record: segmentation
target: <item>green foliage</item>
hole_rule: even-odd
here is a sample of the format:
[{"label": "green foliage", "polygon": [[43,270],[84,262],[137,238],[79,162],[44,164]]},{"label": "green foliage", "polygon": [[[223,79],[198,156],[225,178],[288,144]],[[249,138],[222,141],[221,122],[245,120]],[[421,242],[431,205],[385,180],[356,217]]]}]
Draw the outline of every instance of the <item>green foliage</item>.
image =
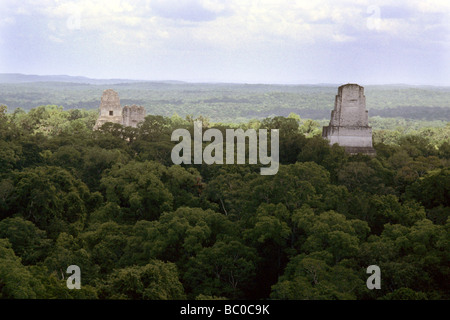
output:
[{"label": "green foliage", "polygon": [[108,202],[115,203],[121,207],[123,217],[124,221],[134,221],[142,219],[151,220],[157,219],[163,211],[172,209],[173,205],[173,196],[165,186],[161,180],[163,174],[166,174],[167,169],[158,163],[145,161],[147,162],[130,162],[123,166],[119,164],[113,166],[101,180],[101,187],[104,191]]},{"label": "green foliage", "polygon": [[415,199],[419,201],[427,208],[431,208],[441,206],[450,207],[450,171],[449,167],[444,169],[430,172],[424,177],[415,181],[409,186],[408,186],[405,194],[405,198],[410,199]]},{"label": "green foliage", "polygon": [[[258,84],[217,84],[148,82],[113,84],[98,84],[55,82],[30,82],[26,83],[0,83],[0,101],[12,110],[21,107],[27,110],[50,103],[62,106],[67,110],[86,108],[96,116],[102,91],[110,88],[120,92],[120,98],[123,104],[136,104],[145,106],[148,114],[169,117],[175,114],[181,118],[191,115],[196,118],[201,115],[214,121],[237,122],[246,122],[252,119],[262,119],[267,117],[282,116],[287,117],[293,114],[299,115],[301,119],[295,118],[305,130],[306,135],[318,134],[315,122],[308,122],[309,119],[329,119],[336,93],[336,85],[280,85]],[[368,85],[365,89],[366,101],[374,128],[381,129],[412,128],[411,120],[419,120],[427,126],[442,125],[443,119],[449,119],[450,93],[448,87],[412,86],[404,86],[392,85],[388,86]],[[74,120],[81,115],[72,112],[69,119]],[[83,116],[92,128],[92,118]]]},{"label": "green foliage", "polygon": [[255,272],[257,259],[256,252],[253,248],[248,247],[237,241],[232,241],[228,243],[218,241],[211,247],[205,248],[196,256],[191,258],[189,262],[187,271],[184,276],[187,286],[187,290],[192,291],[195,297],[200,293],[211,295],[222,296],[230,298],[242,298],[246,287],[252,283]]},{"label": "green foliage", "polygon": [[10,242],[14,251],[22,260],[23,264],[35,264],[44,258],[48,252],[50,244],[50,240],[46,239],[46,235],[45,231],[39,229],[30,221],[25,220],[20,217],[15,217],[13,218],[7,218],[0,221],[0,238],[7,238]]},{"label": "green foliage", "polygon": [[132,266],[121,269],[114,270],[108,277],[101,286],[101,293],[99,297],[109,299],[128,299],[139,300],[143,299],[150,300],[179,300],[185,298],[183,287],[178,278],[178,273],[176,267],[173,263],[167,263],[157,260],[153,260],[144,266]]},{"label": "green foliage", "polygon": [[[66,111],[55,105],[40,106],[27,113],[20,109],[8,114],[4,105],[0,107],[0,298],[79,299],[394,299],[449,299],[449,210],[450,124],[432,128],[419,126],[406,129],[408,122],[375,120],[381,130],[374,130],[376,157],[348,155],[339,145],[330,146],[320,135],[319,122],[301,118],[291,110],[289,117],[276,116],[271,107],[280,106],[287,112],[289,101],[295,101],[308,108],[313,102],[307,95],[316,95],[319,103],[331,94],[326,88],[280,87],[281,93],[264,86],[254,86],[243,93],[232,85],[222,85],[229,91],[219,93],[207,87],[181,97],[179,92],[152,91],[145,94],[172,116],[149,115],[139,128],[125,128],[121,125],[108,123],[99,130],[92,130],[98,113],[76,109]],[[205,128],[280,129],[280,166],[277,175],[261,176],[259,165],[173,165],[169,156],[175,143],[169,140],[174,128],[192,129],[193,119],[201,119]],[[214,123],[210,113],[197,115],[208,103],[217,115],[233,113],[243,119],[253,114],[233,104],[241,103],[251,105],[257,101],[267,103],[252,115],[274,114],[274,117],[237,124]],[[368,290],[365,285],[367,265],[379,265],[382,271],[381,290]],[[82,273],[81,290],[68,290],[66,284],[68,265],[79,265]],[[175,105],[182,106],[195,100],[197,107],[184,119],[172,112]]]},{"label": "green foliage", "polygon": [[358,289],[364,286],[363,281],[359,278],[357,273],[341,264],[331,266],[327,261],[331,260],[327,253],[320,252],[310,255],[299,255],[291,259],[287,267],[284,275],[280,279],[272,288],[271,298],[276,299],[303,300],[353,300],[357,298]]},{"label": "green foliage", "polygon": [[416,292],[408,288],[399,288],[401,289],[397,289],[391,293],[388,294],[382,298],[380,299],[385,300],[428,300],[426,295],[422,292]]},{"label": "green foliage", "polygon": [[53,237],[59,232],[64,231],[75,233],[80,230],[87,214],[86,209],[86,204],[89,200],[90,196],[89,190],[83,182],[77,179],[66,170],[59,167],[47,166],[32,168],[27,168],[20,172],[13,172],[14,193],[9,194],[6,204],[8,208],[6,215],[17,214],[33,222],[40,228],[48,231],[49,235]]},{"label": "green foliage", "polygon": [[22,265],[20,258],[16,256],[8,240],[6,239],[0,239],[0,298],[30,299],[39,297],[39,292],[42,292],[44,289],[39,281],[35,280],[30,272],[26,267]]}]

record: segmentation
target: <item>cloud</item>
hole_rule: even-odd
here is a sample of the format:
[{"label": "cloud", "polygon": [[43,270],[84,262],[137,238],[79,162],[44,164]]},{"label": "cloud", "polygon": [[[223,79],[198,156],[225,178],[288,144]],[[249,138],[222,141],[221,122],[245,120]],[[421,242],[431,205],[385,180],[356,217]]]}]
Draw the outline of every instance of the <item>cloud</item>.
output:
[{"label": "cloud", "polygon": [[183,0],[157,0],[152,2],[150,6],[152,10],[152,12],[161,17],[176,20],[182,20],[195,22],[206,21],[210,21],[214,20],[220,16],[232,14],[226,3],[218,1],[211,1],[199,0],[195,1]]},{"label": "cloud", "polygon": [[[245,1],[239,0],[222,1],[214,0],[182,0],[124,1],[118,0],[96,1],[85,0],[77,1],[65,1],[47,0],[37,3],[28,0],[19,3],[6,1],[6,6],[11,16],[29,14],[45,16],[54,25],[58,25],[57,31],[51,29],[47,31],[62,39],[74,30],[82,32],[95,32],[99,38],[121,45],[142,44],[143,40],[154,41],[166,41],[169,46],[178,41],[183,43],[188,39],[198,45],[235,48],[242,46],[281,42],[312,43],[323,41],[352,41],[361,37],[371,36],[371,31],[382,32],[391,37],[420,36],[422,31],[432,28],[448,27],[445,23],[450,6],[446,1],[400,1],[395,7],[387,1],[332,1],[254,0]],[[426,16],[434,15],[432,21]]]},{"label": "cloud", "polygon": [[[217,70],[224,70],[223,60],[231,64],[240,64],[249,74],[252,66],[260,69],[262,65],[275,65],[287,57],[293,61],[311,61],[317,70],[333,64],[336,50],[340,50],[340,59],[349,59],[345,52],[358,52],[358,59],[367,63],[364,56],[370,57],[389,48],[406,48],[401,53],[417,57],[425,50],[433,50],[438,58],[450,53],[450,2],[446,0],[425,1],[421,0],[401,0],[394,3],[387,0],[338,0],[334,1],[318,0],[154,0],[113,0],[93,1],[23,0],[19,2],[10,0],[0,0],[0,42],[3,48],[0,64],[13,66],[15,57],[14,50],[25,48],[44,60],[49,53],[63,61],[65,57],[91,65],[101,60],[105,66],[109,63],[122,64],[132,61],[147,62],[153,68],[159,64],[167,63],[166,70],[185,67],[190,62],[193,70],[207,69],[218,64]],[[403,61],[392,53],[391,57],[397,61]],[[302,65],[300,69],[309,69]]]}]

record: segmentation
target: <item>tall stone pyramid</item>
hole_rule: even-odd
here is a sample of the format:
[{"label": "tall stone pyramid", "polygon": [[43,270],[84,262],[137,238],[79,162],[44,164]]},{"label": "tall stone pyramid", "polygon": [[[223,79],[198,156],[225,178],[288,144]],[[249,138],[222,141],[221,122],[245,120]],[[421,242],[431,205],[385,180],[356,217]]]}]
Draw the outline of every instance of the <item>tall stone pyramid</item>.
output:
[{"label": "tall stone pyramid", "polygon": [[372,144],[372,129],[368,124],[368,112],[366,109],[366,104],[363,87],[356,84],[347,84],[339,87],[335,100],[335,104],[334,109],[331,114],[331,119],[329,125],[323,127],[322,136],[329,140],[330,145],[336,143],[345,148],[346,152],[352,154],[356,154],[360,153],[370,155],[376,154]]}]

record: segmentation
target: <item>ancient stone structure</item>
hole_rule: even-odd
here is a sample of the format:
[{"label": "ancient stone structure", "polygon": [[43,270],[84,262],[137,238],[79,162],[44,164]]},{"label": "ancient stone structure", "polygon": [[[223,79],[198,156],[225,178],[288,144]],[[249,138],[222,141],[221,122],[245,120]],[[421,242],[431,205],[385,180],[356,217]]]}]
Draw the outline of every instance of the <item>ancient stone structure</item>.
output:
[{"label": "ancient stone structure", "polygon": [[120,104],[120,100],[118,94],[113,89],[109,89],[104,91],[101,98],[101,102],[99,110],[99,116],[93,129],[97,129],[107,122],[122,124],[122,108]]},{"label": "ancient stone structure", "polygon": [[125,126],[137,127],[137,125],[145,119],[145,111],[144,107],[134,105],[130,106],[126,106],[122,109],[119,98],[118,93],[111,89],[106,89],[103,93],[99,110],[99,116],[94,127],[94,131],[101,127],[104,123],[109,122],[121,124]]},{"label": "ancient stone structure", "polygon": [[145,115],[145,111],[144,107],[140,106],[133,105],[131,106],[125,106],[122,111],[123,118],[122,123],[125,126],[137,127],[137,124],[143,121],[144,121]]},{"label": "ancient stone structure", "polygon": [[364,92],[364,88],[356,84],[348,84],[338,87],[338,93],[336,96],[334,109],[331,114],[331,119],[328,126],[324,126],[322,136],[329,140],[330,145],[336,143],[345,148],[346,152],[352,154],[356,154],[360,153],[370,155],[375,155],[375,150],[372,145],[372,129],[368,125],[368,113],[366,106]]}]

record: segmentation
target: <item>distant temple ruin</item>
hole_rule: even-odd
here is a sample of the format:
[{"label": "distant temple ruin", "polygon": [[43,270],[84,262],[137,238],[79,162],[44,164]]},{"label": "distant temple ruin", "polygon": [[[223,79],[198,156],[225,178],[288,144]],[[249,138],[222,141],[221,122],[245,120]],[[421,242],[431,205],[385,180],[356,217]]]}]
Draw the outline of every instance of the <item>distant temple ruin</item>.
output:
[{"label": "distant temple ruin", "polygon": [[146,113],[145,112],[145,108],[142,106],[138,106],[134,105],[130,106],[121,107],[119,98],[118,93],[111,89],[106,89],[103,93],[99,110],[99,116],[94,127],[94,131],[101,127],[104,123],[109,122],[116,123],[120,124],[124,126],[136,127],[139,123],[144,121]]},{"label": "distant temple ruin", "polygon": [[329,140],[330,146],[336,143],[345,148],[346,152],[352,154],[356,154],[360,153],[370,155],[375,155],[376,153],[372,145],[372,128],[368,126],[368,113],[366,106],[364,92],[364,88],[356,84],[347,84],[339,87],[335,100],[335,104],[334,109],[331,114],[331,119],[329,125],[323,127],[322,136]]}]

